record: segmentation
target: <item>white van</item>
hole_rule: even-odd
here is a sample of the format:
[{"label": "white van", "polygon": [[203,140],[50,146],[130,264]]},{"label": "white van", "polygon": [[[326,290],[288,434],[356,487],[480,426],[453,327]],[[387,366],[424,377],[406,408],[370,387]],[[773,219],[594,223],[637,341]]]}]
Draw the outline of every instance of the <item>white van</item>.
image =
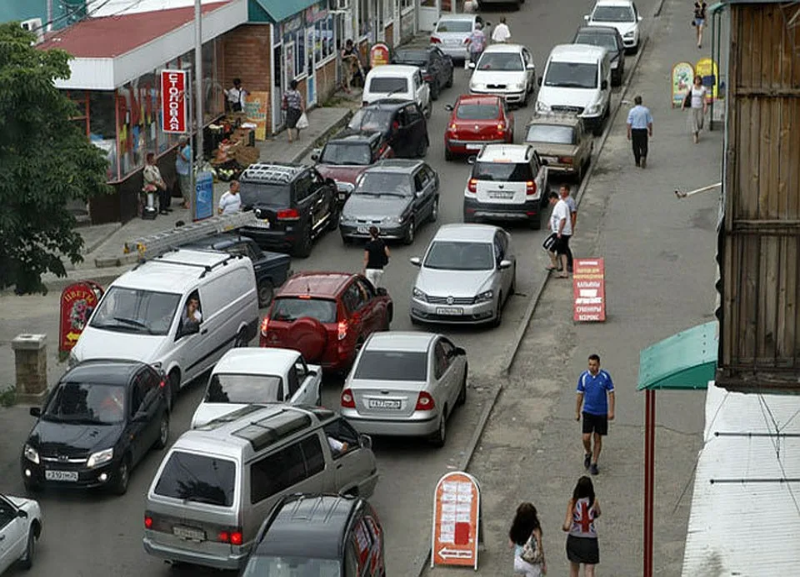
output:
[{"label": "white van", "polygon": [[610,55],[605,48],[594,46],[575,44],[554,46],[548,59],[543,76],[539,80],[540,88],[536,104],[536,113],[573,113],[582,118],[587,129],[591,129],[596,136],[602,133],[604,120],[608,117],[610,109],[611,79]]},{"label": "white van", "polygon": [[363,105],[368,105],[378,100],[389,98],[395,99],[415,101],[424,112],[426,117],[430,118],[432,111],[430,97],[430,86],[424,81],[420,69],[415,66],[390,64],[373,67],[367,75],[362,96]]},{"label": "white van", "polygon": [[209,251],[176,250],[140,264],[117,279],[109,286],[70,355],[70,365],[89,359],[127,359],[141,361],[161,371],[167,376],[168,402],[170,409],[179,388],[212,367],[229,348],[236,346],[246,346],[257,334],[259,315],[256,283],[252,260],[241,256]]}]

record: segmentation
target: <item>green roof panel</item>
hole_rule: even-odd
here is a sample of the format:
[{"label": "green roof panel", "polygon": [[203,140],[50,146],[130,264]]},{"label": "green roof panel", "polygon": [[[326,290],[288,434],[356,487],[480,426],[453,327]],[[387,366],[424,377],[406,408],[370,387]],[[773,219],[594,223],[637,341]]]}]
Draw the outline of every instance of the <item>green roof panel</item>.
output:
[{"label": "green roof panel", "polygon": [[297,14],[314,5],[319,3],[319,0],[251,0],[249,13],[251,18],[259,12],[253,8],[255,8],[254,4],[264,10],[275,24],[292,17]]},{"label": "green roof panel", "polygon": [[718,355],[717,321],[712,321],[680,332],[641,351],[640,358],[638,390],[648,390],[671,389],[675,390],[706,389],[708,382],[714,380]]}]

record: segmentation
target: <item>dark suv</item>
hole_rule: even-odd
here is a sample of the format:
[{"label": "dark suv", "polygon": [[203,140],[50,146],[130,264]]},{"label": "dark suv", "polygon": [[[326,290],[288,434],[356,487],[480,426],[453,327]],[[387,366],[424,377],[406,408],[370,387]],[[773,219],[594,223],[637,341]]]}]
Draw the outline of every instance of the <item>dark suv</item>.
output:
[{"label": "dark suv", "polygon": [[427,121],[423,112],[417,103],[406,100],[396,99],[380,99],[357,110],[349,122],[347,129],[351,131],[372,132],[377,131],[381,132],[394,152],[394,156],[402,158],[421,158],[426,155],[429,144]]},{"label": "dark suv", "polygon": [[242,228],[241,233],[253,239],[263,248],[272,248],[289,251],[296,256],[303,258],[310,256],[314,240],[329,229],[336,229],[338,225],[337,187],[334,181],[323,177],[315,168],[301,164],[257,163],[247,168],[240,177],[240,191],[243,210],[253,210],[258,220],[256,225]]}]

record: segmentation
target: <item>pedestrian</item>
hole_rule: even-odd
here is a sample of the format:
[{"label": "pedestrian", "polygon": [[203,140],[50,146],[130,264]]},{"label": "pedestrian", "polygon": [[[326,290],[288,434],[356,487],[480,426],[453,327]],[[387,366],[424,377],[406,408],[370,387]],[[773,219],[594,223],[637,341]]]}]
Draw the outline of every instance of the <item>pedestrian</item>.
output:
[{"label": "pedestrian", "polygon": [[704,0],[696,0],[694,4],[694,18],[692,23],[696,30],[697,43],[698,49],[702,48],[702,40],[704,25],[705,25],[707,4]]},{"label": "pedestrian", "polygon": [[463,4],[463,13],[467,14],[476,13],[478,9],[477,0],[465,0]]},{"label": "pedestrian", "polygon": [[[573,236],[574,234],[577,217],[577,204],[574,198],[570,194],[570,187],[566,184],[562,184],[560,188],[560,198],[565,201],[569,209],[572,234]],[[570,247],[568,245],[567,250],[567,273],[573,273],[573,255]]]},{"label": "pedestrian", "polygon": [[634,99],[635,106],[629,112],[627,122],[627,137],[632,143],[636,167],[646,168],[646,160],[648,152],[648,138],[653,137],[653,119],[649,109],[642,105],[642,97],[638,94]]},{"label": "pedestrian", "polygon": [[600,356],[592,353],[588,358],[588,369],[581,374],[577,382],[576,420],[580,421],[583,416],[582,435],[582,440],[584,451],[584,468],[589,469],[592,475],[599,474],[598,461],[602,446],[602,437],[608,434],[608,421],[613,420],[615,415],[615,398],[614,385],[610,374],[606,371],[600,369]]},{"label": "pedestrian", "polygon": [[344,89],[346,93],[350,93],[353,80],[359,73],[361,68],[359,56],[352,39],[346,39],[345,46],[341,51],[341,59],[343,71],[344,85]]},{"label": "pedestrian", "polygon": [[191,167],[192,149],[187,136],[183,135],[179,137],[176,159],[176,170],[183,200],[183,209],[190,209],[191,179],[190,171]]},{"label": "pedestrian", "polygon": [[390,253],[388,247],[383,240],[379,236],[379,230],[375,225],[369,227],[370,240],[365,244],[363,273],[370,282],[376,289],[380,286],[385,267],[389,261]]},{"label": "pedestrian", "polygon": [[[303,100],[302,94],[297,89],[298,84],[297,80],[290,81],[290,89],[284,93],[282,107],[286,114],[286,124],[289,144],[293,142],[294,138],[299,138],[299,131],[296,127],[299,120],[304,111]],[[293,132],[295,135],[293,139]]]},{"label": "pedestrian", "polygon": [[240,112],[244,110],[246,99],[248,93],[242,86],[241,79],[237,78],[233,78],[233,87],[224,91],[227,101],[229,109],[233,112]]},{"label": "pedestrian", "polygon": [[239,193],[240,183],[236,180],[232,180],[229,184],[229,190],[227,191],[221,196],[218,207],[218,214],[223,215],[234,214],[239,212],[241,208],[241,197]]},{"label": "pedestrian", "polygon": [[572,221],[568,204],[558,196],[560,195],[554,191],[549,194],[550,205],[553,207],[550,220],[551,226],[551,232],[555,237],[555,241],[549,252],[551,260],[551,265],[547,266],[547,270],[552,271],[561,270],[555,278],[568,278],[568,261],[569,241],[572,234]]},{"label": "pedestrian", "polygon": [[500,18],[500,22],[493,30],[491,38],[494,43],[505,43],[509,41],[511,37],[510,29],[506,23],[506,17],[504,16]]},{"label": "pedestrian", "polygon": [[687,92],[684,99],[683,108],[690,108],[689,117],[690,130],[695,144],[699,142],[699,132],[703,129],[704,121],[704,117],[708,107],[707,96],[708,89],[702,83],[702,76],[696,75],[692,86]]},{"label": "pedestrian", "polygon": [[[156,163],[156,157],[154,152],[148,152],[146,155],[146,163],[143,172],[143,177],[144,185],[143,190],[144,194],[158,192],[159,202],[159,214],[165,215],[172,211],[168,206],[170,201],[167,187],[160,173],[160,171]],[[140,216],[143,207],[140,202]]]},{"label": "pedestrian", "polygon": [[509,532],[509,542],[514,551],[514,574],[530,577],[540,577],[546,574],[546,565],[542,537],[542,529],[535,506],[529,502],[523,502],[518,507]]},{"label": "pedestrian", "polygon": [[466,42],[469,53],[469,61],[474,64],[477,62],[484,50],[486,45],[486,37],[482,29],[482,25],[480,22],[476,22],[472,33],[467,37]]},{"label": "pedestrian", "polygon": [[568,533],[566,548],[567,557],[570,564],[570,577],[579,577],[580,565],[584,564],[584,577],[595,577],[595,567],[599,562],[599,548],[595,520],[600,517],[601,513],[599,502],[595,495],[591,477],[581,476],[574,489],[572,497],[569,502],[562,530]]}]

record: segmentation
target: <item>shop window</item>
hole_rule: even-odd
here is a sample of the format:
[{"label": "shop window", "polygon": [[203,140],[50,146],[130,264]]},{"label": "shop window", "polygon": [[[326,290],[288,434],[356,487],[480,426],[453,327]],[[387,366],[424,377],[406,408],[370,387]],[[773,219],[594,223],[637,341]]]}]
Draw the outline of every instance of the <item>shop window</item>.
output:
[{"label": "shop window", "polygon": [[305,70],[306,54],[305,29],[303,28],[295,33],[295,55],[296,59],[295,64],[295,69],[298,76],[302,76]]},{"label": "shop window", "polygon": [[411,7],[414,5],[413,0],[400,0],[400,4],[401,10],[403,10]]},{"label": "shop window", "polygon": [[117,146],[115,124],[115,94],[111,91],[90,91],[89,104],[90,121],[89,126],[89,138],[90,142],[105,152],[109,162],[107,176],[108,180],[115,180],[118,174],[117,155]]},{"label": "shop window", "polygon": [[358,34],[360,38],[368,35],[370,31],[369,4],[370,4],[369,0],[359,0],[358,13]]}]

